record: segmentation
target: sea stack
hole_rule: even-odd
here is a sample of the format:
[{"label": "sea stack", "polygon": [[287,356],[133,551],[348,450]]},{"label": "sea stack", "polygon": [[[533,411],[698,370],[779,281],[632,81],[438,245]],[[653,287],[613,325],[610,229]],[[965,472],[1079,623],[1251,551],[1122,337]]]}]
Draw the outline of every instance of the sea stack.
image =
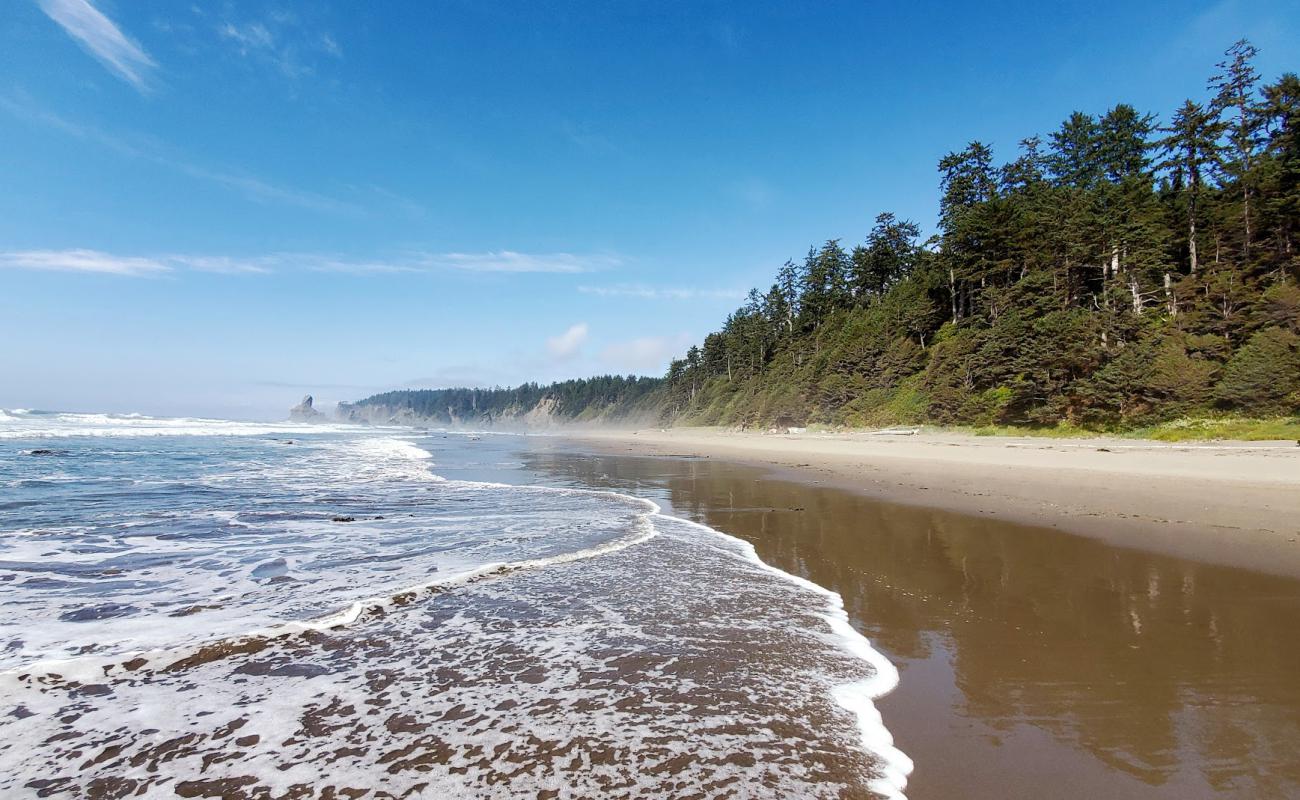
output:
[{"label": "sea stack", "polygon": [[306,395],[299,404],[290,409],[290,419],[296,421],[317,421],[324,415],[319,411],[313,407],[313,397],[310,395]]}]

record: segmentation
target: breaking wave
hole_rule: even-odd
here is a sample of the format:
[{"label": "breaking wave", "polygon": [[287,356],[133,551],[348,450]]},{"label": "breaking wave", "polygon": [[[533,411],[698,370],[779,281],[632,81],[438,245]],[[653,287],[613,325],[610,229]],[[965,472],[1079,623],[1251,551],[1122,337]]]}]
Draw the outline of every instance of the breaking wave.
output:
[{"label": "breaking wave", "polygon": [[[312,426],[290,445],[271,436],[300,427],[60,413],[49,438],[114,437],[111,444],[71,442],[52,460],[7,453],[23,524],[0,523],[0,588],[9,612],[0,625],[0,700],[20,710],[0,757],[0,791],[49,780],[72,788],[113,775],[133,750],[127,744],[90,770],[67,754],[135,723],[180,734],[227,721],[229,708],[274,701],[282,713],[243,718],[240,724],[265,730],[230,769],[223,770],[217,738],[176,755],[166,774],[181,782],[226,775],[280,792],[321,773],[364,781],[394,748],[433,746],[413,733],[423,719],[473,712],[464,724],[451,723],[430,763],[392,783],[490,797],[511,759],[490,758],[465,772],[488,743],[536,763],[535,788],[603,793],[629,776],[601,762],[594,740],[566,739],[585,769],[565,769],[550,750],[496,737],[513,726],[539,741],[565,735],[533,726],[552,710],[576,730],[617,730],[639,773],[658,770],[690,785],[742,786],[759,779],[792,792],[831,796],[859,784],[874,794],[900,798],[912,763],[896,749],[872,701],[897,683],[897,671],[850,625],[839,595],[763,563],[749,544],[703,525],[664,515],[653,501],[615,492],[447,478],[435,473],[428,441]],[[343,758],[349,737],[329,733],[295,757],[302,768],[286,769],[274,744],[305,735],[293,726],[315,714],[321,693],[397,707],[413,728],[348,721],[379,743]],[[471,686],[508,685],[521,704],[506,708],[470,688],[449,686],[415,698],[373,683],[376,669],[401,685],[422,685],[431,671],[451,669]],[[711,731],[691,766],[665,737]],[[439,439],[438,462],[465,460],[466,439]],[[667,785],[645,776],[630,794],[664,792]],[[764,751],[781,774],[750,763],[745,753]],[[155,736],[136,739],[135,759],[147,758]],[[140,722],[161,707],[186,709]],[[64,743],[27,751],[34,739]],[[612,705],[597,714],[595,696]],[[77,722],[61,722],[75,705]]]}]

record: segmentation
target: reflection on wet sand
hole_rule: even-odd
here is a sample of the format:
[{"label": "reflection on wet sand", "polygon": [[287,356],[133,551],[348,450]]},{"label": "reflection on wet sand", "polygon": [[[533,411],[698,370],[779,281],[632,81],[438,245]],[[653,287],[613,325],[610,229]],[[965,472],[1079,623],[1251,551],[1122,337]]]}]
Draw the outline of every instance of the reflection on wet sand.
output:
[{"label": "reflection on wet sand", "polygon": [[753,542],[763,560],[840,592],[856,625],[901,667],[902,683],[894,694],[878,703],[900,747],[917,762],[908,793],[912,799],[958,797],[1300,797],[1300,621],[1300,582],[1120,548],[1065,533],[875,501],[847,492],[782,480],[754,469],[703,460],[593,456],[542,450],[529,455],[529,466],[541,474],[668,499],[674,512]]}]

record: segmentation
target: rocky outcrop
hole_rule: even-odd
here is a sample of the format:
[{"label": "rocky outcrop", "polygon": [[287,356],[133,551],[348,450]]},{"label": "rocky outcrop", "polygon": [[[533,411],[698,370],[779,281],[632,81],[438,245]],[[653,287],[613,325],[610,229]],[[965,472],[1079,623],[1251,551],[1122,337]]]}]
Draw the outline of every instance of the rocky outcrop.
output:
[{"label": "rocky outcrop", "polygon": [[313,397],[307,394],[300,403],[290,409],[290,419],[296,421],[302,421],[306,422],[317,421],[323,421],[324,415],[313,406]]}]

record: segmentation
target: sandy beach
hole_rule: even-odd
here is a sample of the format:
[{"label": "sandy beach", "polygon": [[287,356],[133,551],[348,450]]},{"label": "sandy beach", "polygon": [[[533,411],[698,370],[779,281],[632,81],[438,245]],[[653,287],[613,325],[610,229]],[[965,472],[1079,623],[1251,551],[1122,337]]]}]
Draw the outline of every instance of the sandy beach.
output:
[{"label": "sandy beach", "polygon": [[923,433],[908,436],[861,433],[769,434],[698,428],[584,432],[572,435],[593,447],[611,453],[712,458],[770,467],[820,485],[848,488],[879,499],[1059,529],[1105,540],[1112,544],[1293,577],[1300,576],[1300,447],[1294,442],[1215,442],[1175,444],[1142,440],[981,437],[949,433]]},{"label": "sandy beach", "polygon": [[[1284,574],[1297,571],[1285,536],[1257,527],[1224,530],[1206,522],[1204,500],[1157,528],[1093,500],[1112,484],[1139,498],[1138,483],[1157,487],[1161,504],[1176,504],[1179,475],[1231,498],[1236,483],[1199,472],[1216,463],[1277,466],[1294,474],[1295,459],[1280,448],[1157,449],[1123,461],[1131,472],[1095,465],[1125,443],[1025,442],[988,439],[939,445],[932,439],[876,443],[858,438],[755,436],[679,430],[569,440],[533,437],[523,462],[541,477],[651,497],[671,512],[750,542],[763,561],[840,594],[854,626],[897,666],[902,678],[894,691],[875,702],[896,744],[916,764],[905,793],[912,800],[993,800],[1006,797],[1109,798],[1121,800],[1294,797],[1300,788],[1300,765],[1294,753],[1300,694],[1294,677],[1298,643],[1280,632],[1295,628],[1300,580]],[[1293,486],[1258,472],[1252,488],[1280,518]],[[1051,527],[1021,524],[994,510],[1009,497],[1032,506]],[[1277,561],[1255,570],[1236,568],[1242,541],[1254,560],[1274,552]],[[989,475],[970,495],[945,488],[945,470],[972,486],[982,468]],[[1068,514],[1041,501],[1056,480],[1062,497],[1075,487]],[[1196,542],[1205,559],[1154,551],[1187,547]],[[1086,467],[1067,468],[1073,452]]]}]

